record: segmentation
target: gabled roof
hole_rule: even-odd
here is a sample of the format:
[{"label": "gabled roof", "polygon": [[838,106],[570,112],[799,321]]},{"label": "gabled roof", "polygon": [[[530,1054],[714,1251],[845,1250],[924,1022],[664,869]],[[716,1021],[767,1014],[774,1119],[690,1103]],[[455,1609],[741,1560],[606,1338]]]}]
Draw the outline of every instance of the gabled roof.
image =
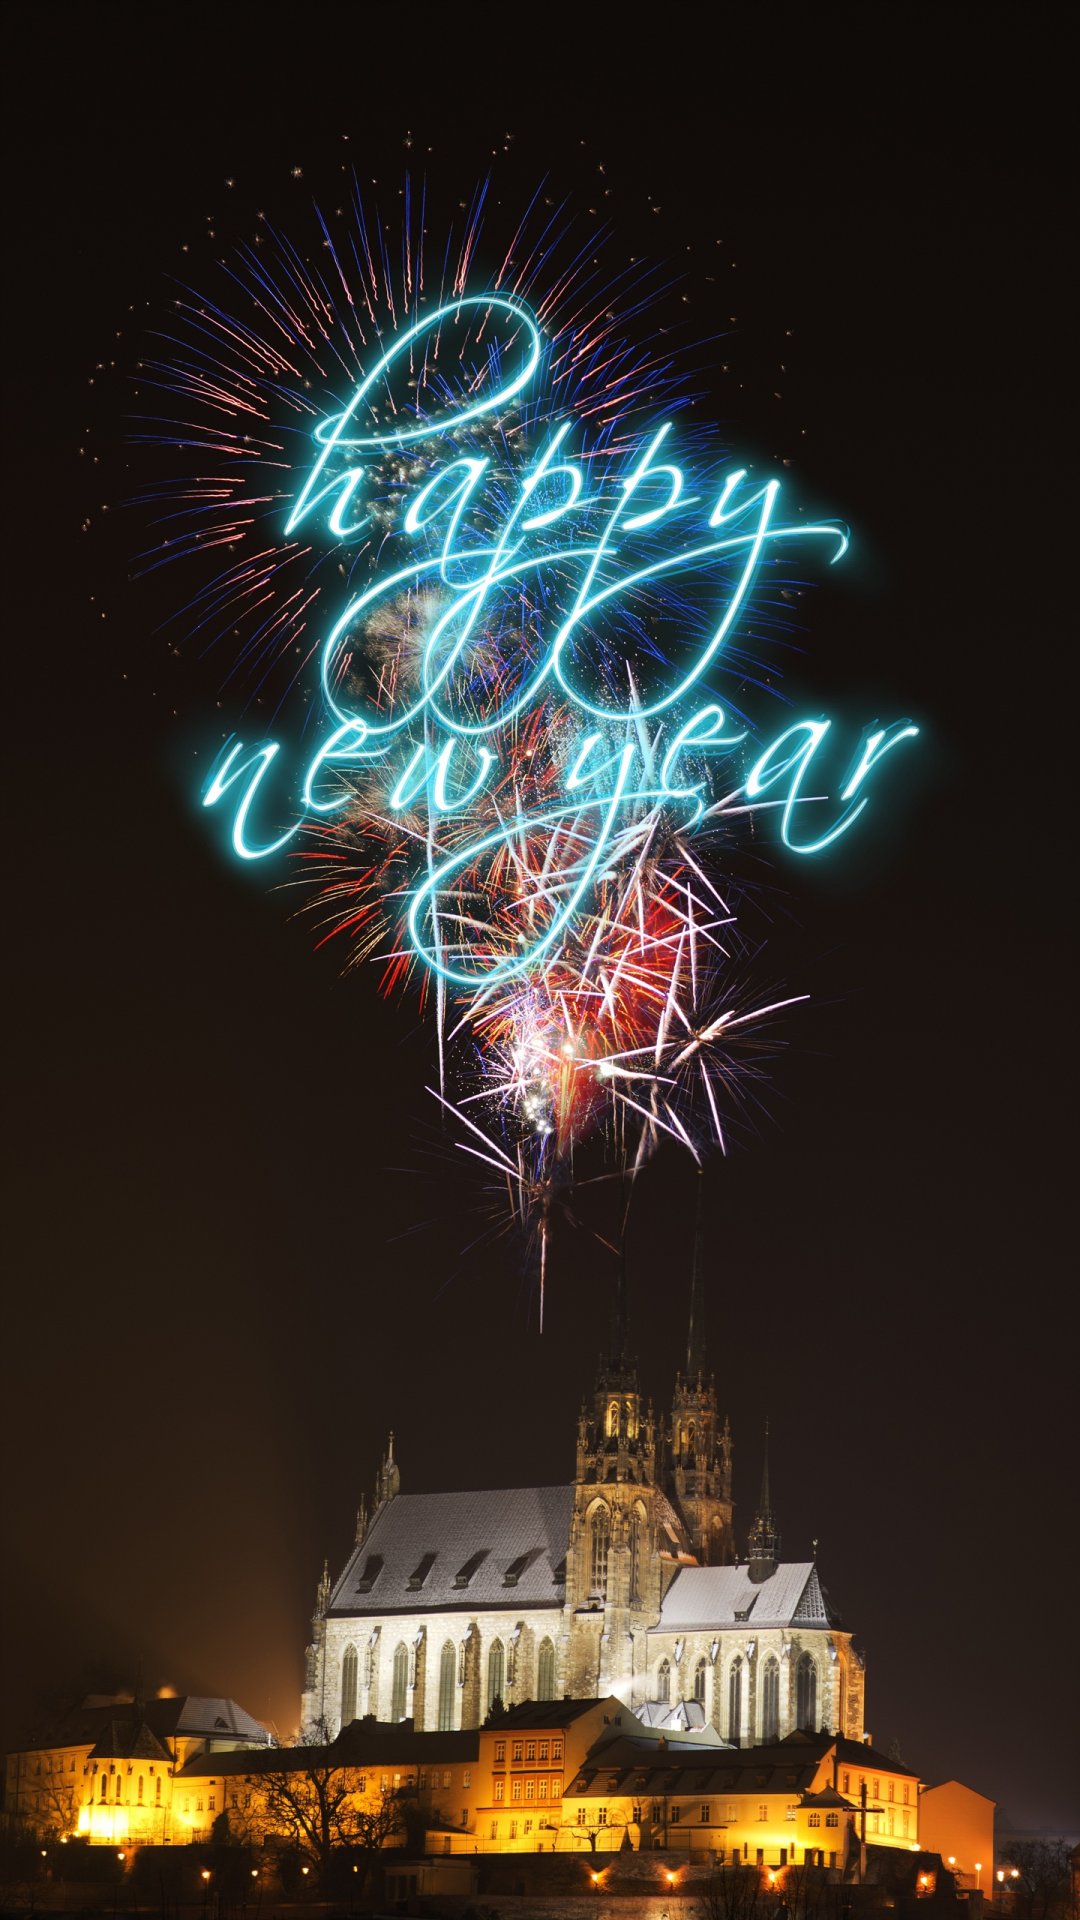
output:
[{"label": "gabled roof", "polygon": [[141,1759],[169,1763],[173,1756],[142,1718],[124,1717],[118,1715],[107,1720],[91,1750],[90,1758],[94,1760],[113,1759]]},{"label": "gabled roof", "polygon": [[682,1794],[705,1797],[711,1794],[782,1793],[797,1796],[811,1789],[823,1756],[833,1744],[830,1736],[820,1735],[810,1741],[784,1742],[768,1748],[736,1749],[670,1740],[662,1747],[655,1740],[627,1737],[593,1748],[566,1792],[586,1797],[614,1792],[630,1794]]},{"label": "gabled roof", "polygon": [[403,1612],[561,1607],[565,1592],[565,1562],[574,1497],[571,1486],[394,1496],[379,1506],[363,1541],[356,1547],[331,1596],[329,1614],[348,1617]]},{"label": "gabled roof", "polygon": [[79,1706],[71,1709],[32,1742],[30,1749],[93,1745],[105,1736],[111,1722],[141,1722],[157,1739],[166,1741],[175,1737],[233,1739],[263,1746],[269,1742],[269,1731],[233,1700],[218,1697],[184,1696],[151,1699],[139,1704],[137,1714],[133,1701],[90,1696]]},{"label": "gabled roof", "polygon": [[683,1567],[676,1574],[662,1602],[660,1619],[655,1632],[745,1627],[751,1636],[756,1629],[805,1624],[825,1629],[838,1624],[830,1614],[820,1586],[814,1562],[781,1563],[765,1581],[752,1582],[747,1566]]}]

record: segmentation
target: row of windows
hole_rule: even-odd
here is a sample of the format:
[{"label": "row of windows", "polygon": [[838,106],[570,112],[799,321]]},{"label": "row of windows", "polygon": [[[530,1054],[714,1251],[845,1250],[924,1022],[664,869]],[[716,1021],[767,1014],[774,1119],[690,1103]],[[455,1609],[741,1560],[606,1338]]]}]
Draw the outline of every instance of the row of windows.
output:
[{"label": "row of windows", "polygon": [[[464,1682],[464,1646],[460,1650],[448,1639],[440,1652],[439,1667],[437,1727],[442,1732],[455,1727],[457,1687]],[[394,1651],[391,1674],[390,1720],[398,1721],[407,1717],[409,1676],[409,1650],[401,1641]],[[354,1645],[349,1645],[343,1654],[341,1686],[341,1725],[348,1725],[357,1718],[359,1653]],[[489,1648],[486,1675],[485,1704],[488,1711],[496,1698],[504,1698],[506,1678],[506,1654],[501,1640],[496,1639]],[[552,1641],[545,1636],[538,1647],[535,1697],[540,1700],[555,1699],[555,1649]]]},{"label": "row of windows", "polygon": [[[779,1739],[780,1715],[780,1670],[777,1658],[770,1654],[763,1663],[760,1679],[760,1738],[764,1743]],[[802,1653],[796,1666],[796,1725],[801,1729],[817,1731],[817,1663],[809,1653]],[[729,1669],[727,1735],[734,1745],[743,1737],[744,1671],[742,1656],[736,1656]],[[672,1668],[666,1657],[660,1662],[657,1672],[657,1700],[667,1703],[671,1700]],[[708,1663],[704,1656],[697,1661],[693,1676],[693,1698],[705,1703]]]},{"label": "row of windows", "polygon": [[[881,1797],[880,1777],[872,1777],[860,1776],[856,1790],[860,1794],[864,1791],[868,1792],[871,1798],[876,1799]],[[910,1801],[910,1782],[905,1780],[901,1783],[901,1797],[903,1804],[907,1805]],[[888,1802],[896,1801],[896,1780],[887,1780],[886,1785]],[[851,1784],[852,1776],[846,1770],[843,1775],[843,1793],[850,1797],[852,1790]]]},{"label": "row of windows", "polygon": [[[510,1797],[513,1802],[539,1800],[560,1799],[562,1791],[562,1781],[560,1776],[551,1777],[550,1783],[546,1776],[511,1777],[510,1788]],[[496,1777],[493,1782],[493,1801],[500,1804],[505,1798],[505,1780],[501,1777]]]},{"label": "row of windows", "polygon": [[[512,1764],[539,1762],[548,1763],[550,1749],[550,1759],[557,1762],[561,1761],[563,1756],[563,1743],[560,1737],[551,1741],[544,1739],[523,1741],[515,1740],[510,1743]],[[495,1764],[504,1764],[506,1759],[507,1741],[498,1739],[495,1744]]]},{"label": "row of windows", "polygon": [[[100,1777],[100,1802],[106,1802],[108,1798],[109,1775],[103,1772]],[[137,1799],[140,1804],[144,1803],[145,1795],[145,1777],[140,1773],[137,1780]],[[119,1803],[122,1798],[123,1777],[118,1774],[115,1778],[114,1800]],[[155,1779],[155,1802],[160,1804],[161,1794],[161,1776]]]}]

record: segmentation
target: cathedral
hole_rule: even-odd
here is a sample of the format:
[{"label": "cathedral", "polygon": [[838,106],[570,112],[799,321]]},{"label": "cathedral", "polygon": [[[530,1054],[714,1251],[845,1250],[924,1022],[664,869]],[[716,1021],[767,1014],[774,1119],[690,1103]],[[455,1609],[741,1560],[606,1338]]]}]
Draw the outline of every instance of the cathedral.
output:
[{"label": "cathedral", "polygon": [[732,1441],[706,1360],[702,1276],[694,1270],[685,1372],[676,1375],[670,1415],[658,1417],[642,1397],[619,1297],[591,1399],[579,1412],[573,1482],[554,1486],[438,1494],[403,1494],[391,1435],[370,1519],[361,1507],[354,1550],[335,1585],[324,1569],[306,1661],[303,1720],[306,1736],[332,1737],[357,1718],[412,1722],[417,1731],[468,1729],[480,1726],[494,1703],[617,1697],[645,1720],[674,1730],[710,1727],[731,1748],[774,1742],[798,1728],[863,1739],[863,1661],[823,1595],[815,1562],[784,1562],[770,1502],[767,1453],[760,1500],[742,1561],[736,1556],[732,1499]]}]

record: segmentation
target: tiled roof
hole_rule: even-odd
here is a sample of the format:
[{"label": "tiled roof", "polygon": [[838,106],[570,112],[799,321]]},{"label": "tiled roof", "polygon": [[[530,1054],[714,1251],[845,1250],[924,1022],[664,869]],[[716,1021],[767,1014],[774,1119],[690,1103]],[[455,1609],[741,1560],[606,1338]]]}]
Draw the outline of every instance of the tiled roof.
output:
[{"label": "tiled roof", "polygon": [[232,1700],[218,1697],[177,1696],[151,1699],[140,1704],[137,1716],[133,1702],[113,1699],[96,1701],[73,1708],[33,1743],[39,1747],[92,1745],[102,1737],[110,1723],[139,1720],[161,1741],[178,1736],[242,1740],[263,1746],[269,1740],[269,1731]]},{"label": "tiled roof", "polygon": [[410,1765],[424,1766],[477,1760],[479,1752],[478,1730],[417,1732],[411,1720],[395,1723],[350,1723],[328,1747],[287,1747],[197,1754],[179,1772],[179,1778],[242,1776],[301,1771],[325,1766],[364,1769]]},{"label": "tiled roof", "polygon": [[108,1759],[141,1759],[166,1762],[171,1761],[172,1755],[142,1718],[115,1716],[106,1721],[91,1751],[90,1758],[95,1760]]},{"label": "tiled roof", "polygon": [[572,1725],[580,1718],[601,1704],[602,1697],[610,1704],[615,1714],[626,1710],[615,1696],[601,1697],[522,1702],[508,1708],[489,1730],[496,1733],[529,1729],[564,1728]]},{"label": "tiled roof", "polygon": [[827,1628],[835,1623],[829,1616],[813,1562],[780,1564],[766,1580],[754,1584],[746,1566],[682,1567],[675,1576],[663,1600],[657,1632],[668,1633],[674,1630],[705,1630],[746,1626],[749,1633],[760,1628],[804,1624]]},{"label": "tiled roof", "polygon": [[565,1594],[565,1562],[574,1496],[571,1486],[396,1496],[380,1506],[362,1543],[357,1546],[333,1592],[329,1613],[347,1616],[454,1609],[473,1612],[478,1609],[560,1607]]},{"label": "tiled roof", "polygon": [[628,1794],[737,1794],[754,1792],[802,1794],[811,1788],[823,1755],[834,1745],[830,1735],[817,1735],[785,1741],[770,1747],[739,1749],[669,1741],[662,1747],[654,1740],[643,1740],[628,1736],[594,1748],[567,1791],[572,1795],[601,1796],[616,1791]]}]

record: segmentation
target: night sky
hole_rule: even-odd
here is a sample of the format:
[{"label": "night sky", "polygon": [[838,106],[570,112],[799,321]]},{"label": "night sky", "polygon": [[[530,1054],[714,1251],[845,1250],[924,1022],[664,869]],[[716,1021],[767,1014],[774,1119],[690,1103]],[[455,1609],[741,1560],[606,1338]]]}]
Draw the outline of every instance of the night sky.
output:
[{"label": "night sky", "polygon": [[[545,172],[590,205],[603,178],[614,252],[667,258],[724,362],[708,405],[725,437],[783,474],[794,495],[852,524],[853,558],[807,600],[793,678],[805,711],[914,716],[925,732],[835,861],[771,860],[767,974],[814,999],[785,1022],[763,1101],[707,1170],[704,1226],[711,1356],[736,1439],[736,1526],[753,1518],[766,1414],[784,1555],[818,1558],[827,1591],[868,1652],[868,1729],[931,1780],[955,1776],[998,1800],[1013,1827],[1075,1824],[1075,1698],[1065,1697],[1075,1623],[1075,1287],[1065,1260],[1074,1106],[1064,955],[1073,813],[1063,550],[1052,521],[1064,474],[1063,404],[1074,353],[1060,326],[1056,11],[1012,8],[666,12],[646,39],[565,13],[412,9],[391,34],[385,9],[240,7],[17,9],[8,186],[7,927],[14,1125],[6,1158],[4,1741],[66,1692],[145,1683],[229,1694],[285,1732],[295,1725],[308,1618],[324,1553],[338,1571],[390,1426],[406,1491],[569,1480],[575,1415],[607,1323],[611,1271],[589,1230],[611,1231],[615,1200],[598,1188],[555,1242],[543,1338],[515,1239],[491,1237],[483,1193],[440,1134],[427,1099],[432,1043],[412,1001],[380,999],[374,973],[345,976],[280,893],[226,861],[195,800],[203,683],[154,631],[161,602],[124,577],[140,531],[124,512],[125,370],[138,352],[138,317],[268,207],[279,220],[336,182],[345,150],[393,201],[407,164],[457,199],[494,163],[494,196],[512,208]],[[664,1404],[684,1342],[697,1180],[674,1150],[640,1181],[627,1251],[632,1332],[647,1389]]]}]

